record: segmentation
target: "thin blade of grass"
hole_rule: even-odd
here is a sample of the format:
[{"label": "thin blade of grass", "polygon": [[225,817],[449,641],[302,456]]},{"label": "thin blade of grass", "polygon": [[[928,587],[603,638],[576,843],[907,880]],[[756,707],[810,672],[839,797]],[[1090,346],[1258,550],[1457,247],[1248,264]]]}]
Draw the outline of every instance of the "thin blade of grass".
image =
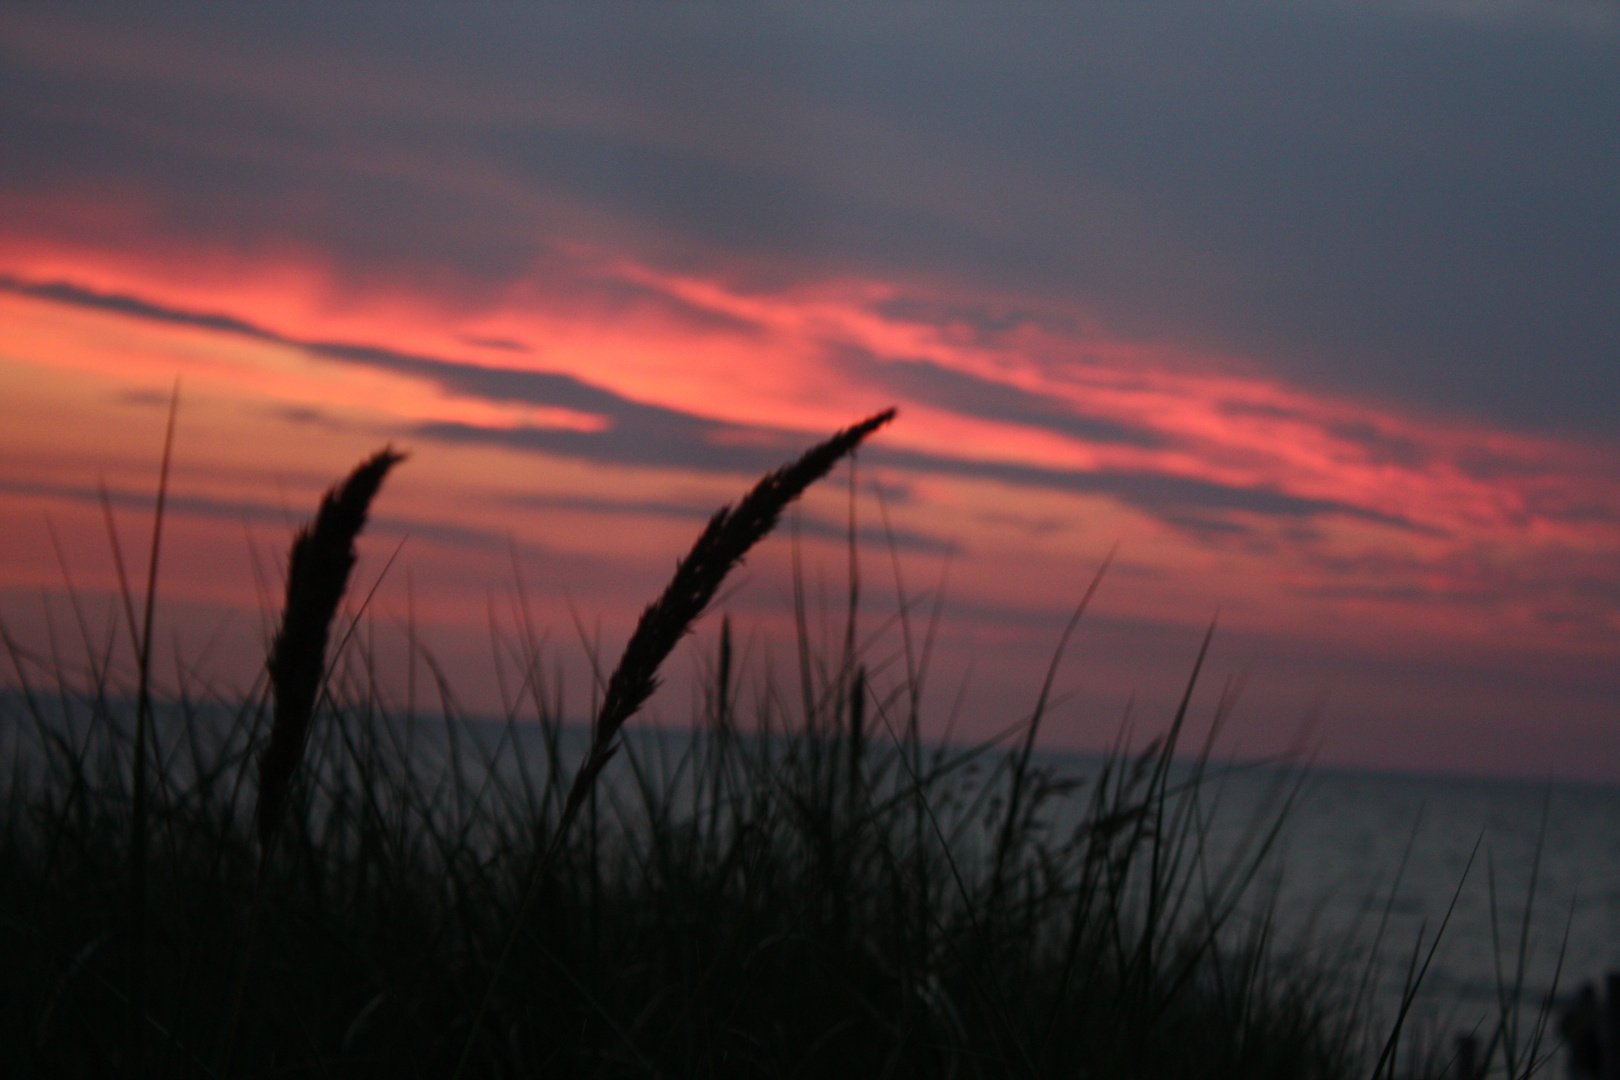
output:
[{"label": "thin blade of grass", "polygon": [[130,1063],[138,1071],[144,1068],[145,1050],[146,915],[148,746],[151,726],[151,650],[160,549],[179,395],[178,378],[171,393],[149,553],[141,633],[134,644],[137,652],[137,712],[133,762],[129,902],[130,962],[128,992],[127,1044]]}]

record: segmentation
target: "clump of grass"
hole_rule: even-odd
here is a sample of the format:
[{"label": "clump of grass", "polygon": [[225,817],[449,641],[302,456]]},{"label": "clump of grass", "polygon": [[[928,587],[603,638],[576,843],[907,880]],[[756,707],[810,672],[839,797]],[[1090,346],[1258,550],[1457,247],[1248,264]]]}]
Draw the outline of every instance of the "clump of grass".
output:
[{"label": "clump of grass", "polygon": [[[259,692],[221,693],[184,664],[156,697],[151,963],[141,1017],[157,1055],[130,1062],[104,1034],[123,1015],[118,942],[105,931],[129,859],[131,744],[121,672],[87,629],[85,678],[54,654],[32,654],[0,627],[18,691],[0,694],[0,730],[32,733],[12,754],[0,821],[0,1048],[22,1077],[207,1076],[224,1056],[238,1077],[450,1076],[665,1077],[1088,1077],[1337,1080],[1363,1074],[1376,1047],[1330,973],[1274,949],[1264,910],[1242,917],[1278,822],[1262,821],[1244,855],[1220,863],[1203,844],[1210,807],[1207,753],[1177,758],[1186,702],[1158,742],[1063,773],[1032,753],[1047,690],[1011,744],[924,747],[917,718],[926,666],[911,650],[910,596],[896,597],[905,663],[879,641],[823,663],[800,617],[801,694],[784,695],[778,672],[748,664],[723,621],[708,683],[687,735],[673,738],[624,726],[652,692],[660,665],[714,597],[721,581],[794,498],[890,416],[881,414],[834,437],[713,518],[659,600],[645,611],[588,730],[566,724],[566,699],[525,612],[497,646],[500,669],[517,666],[519,691],[493,720],[464,717],[429,653],[444,705],[429,726],[378,681],[375,634],[361,626],[326,665],[327,637],[367,505],[398,456],[384,450],[328,495],[304,543],[323,535],[324,585],[294,599],[297,553],[275,655],[277,754],[278,807],[266,827],[264,754],[257,811],[241,812],[263,721]],[[278,899],[263,908],[253,1008],[239,1010],[232,987],[243,913],[265,891]]]}]

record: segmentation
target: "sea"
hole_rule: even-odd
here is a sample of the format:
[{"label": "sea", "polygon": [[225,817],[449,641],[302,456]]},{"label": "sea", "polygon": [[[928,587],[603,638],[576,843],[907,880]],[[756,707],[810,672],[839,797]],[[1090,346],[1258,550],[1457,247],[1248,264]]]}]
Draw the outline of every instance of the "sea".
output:
[{"label": "sea", "polygon": [[[1438,1053],[1443,1061],[1471,1036],[1484,1059],[1486,1049],[1505,1034],[1525,1061],[1539,1029],[1540,1076],[1564,1076],[1559,1021],[1583,984],[1592,986],[1602,1001],[1610,975],[1620,980],[1620,785],[1238,764],[1210,764],[1201,783],[1200,804],[1210,811],[1204,843],[1211,864],[1242,857],[1276,828],[1272,849],[1235,921],[1265,919],[1274,952],[1324,966],[1364,1000],[1368,1029],[1383,1040],[1400,1016],[1404,1047]],[[1054,773],[1084,778],[1098,774],[1103,762],[1083,755],[1046,754],[1042,762]],[[1488,1075],[1505,1075],[1498,1045]]]},{"label": "sea", "polygon": [[[1452,1040],[1472,1032],[1488,1043],[1505,1005],[1518,1004],[1519,1039],[1526,1040],[1544,1010],[1550,1018],[1546,1049],[1557,1047],[1558,1015],[1584,983],[1603,994],[1609,973],[1620,973],[1620,786],[1469,777],[1313,769],[1300,776],[1298,791],[1283,818],[1271,880],[1283,933],[1294,932],[1321,954],[1333,942],[1354,943],[1353,956],[1377,947],[1373,1002],[1386,1025],[1405,1005],[1408,1022],[1430,1039]],[[1228,844],[1244,831],[1242,810],[1274,803],[1286,779],[1273,769],[1235,770],[1228,782],[1235,812],[1215,820]],[[1407,994],[1412,975],[1420,973],[1416,991]]]}]

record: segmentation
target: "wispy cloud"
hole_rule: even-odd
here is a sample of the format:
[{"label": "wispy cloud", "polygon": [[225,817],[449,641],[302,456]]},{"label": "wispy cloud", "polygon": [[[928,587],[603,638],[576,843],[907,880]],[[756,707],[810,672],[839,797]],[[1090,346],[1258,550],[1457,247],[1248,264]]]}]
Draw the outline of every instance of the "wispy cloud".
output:
[{"label": "wispy cloud", "polygon": [[[885,330],[959,364],[987,366],[983,350],[958,348],[914,324],[836,326],[825,310],[819,315],[829,369],[880,394],[987,425],[976,443],[945,452],[900,444],[871,449],[873,462],[915,472],[993,479],[1011,484],[1108,495],[1173,525],[1201,530],[1236,528],[1221,512],[1287,519],[1337,514],[1404,529],[1443,534],[1469,525],[1433,501],[1438,494],[1468,513],[1473,499],[1486,498],[1500,515],[1553,511],[1550,483],[1581,484],[1537,457],[1558,448],[1482,433],[1422,431],[1417,423],[1283,391],[1264,381],[1088,364],[1074,367],[1045,394],[932,359],[881,356],[859,340],[880,342]],[[0,276],[0,290],[55,303],[286,346],[323,361],[371,368],[420,379],[444,394],[549,409],[578,423],[494,425],[442,420],[410,425],[416,436],[450,442],[479,442],[608,462],[737,472],[768,468],[803,435],[785,426],[736,424],[685,409],[634,400],[565,371],[503,366],[373,344],[301,336],[231,314],[182,308],[127,293],[111,293],[63,281],[36,282]],[[1046,432],[1071,449],[1069,463],[1049,462],[1016,435]],[[995,429],[1015,436],[1005,449],[993,445]],[[1509,472],[1518,476],[1517,491],[1502,488]],[[762,313],[756,325],[768,327],[774,315]]]}]

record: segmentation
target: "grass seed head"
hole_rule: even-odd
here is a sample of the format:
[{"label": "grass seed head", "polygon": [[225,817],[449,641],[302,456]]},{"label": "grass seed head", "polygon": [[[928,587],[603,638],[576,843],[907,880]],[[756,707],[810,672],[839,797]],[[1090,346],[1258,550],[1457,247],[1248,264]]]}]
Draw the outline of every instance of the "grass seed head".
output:
[{"label": "grass seed head", "polygon": [[789,464],[763,477],[739,503],[718,510],[678,566],[663,594],[645,609],[611,678],[593,726],[591,751],[579,773],[568,801],[576,807],[616,749],[614,740],[623,723],[639,709],[658,685],[658,667],[704,611],[731,569],[741,562],[748,550],[775,526],[783,509],[872,433],[893,419],[896,411],[893,407],[839,432]]},{"label": "grass seed head", "polygon": [[256,817],[261,849],[266,851],[283,815],[293,775],[302,757],[323,673],[330,628],[356,560],[355,540],[365,524],[368,508],[389,471],[406,456],[387,446],[357,466],[342,483],[326,491],[313,522],[298,532],[290,554],[282,622],[271,649],[268,666],[274,702],[274,717],[270,739],[259,759],[260,783]]}]

